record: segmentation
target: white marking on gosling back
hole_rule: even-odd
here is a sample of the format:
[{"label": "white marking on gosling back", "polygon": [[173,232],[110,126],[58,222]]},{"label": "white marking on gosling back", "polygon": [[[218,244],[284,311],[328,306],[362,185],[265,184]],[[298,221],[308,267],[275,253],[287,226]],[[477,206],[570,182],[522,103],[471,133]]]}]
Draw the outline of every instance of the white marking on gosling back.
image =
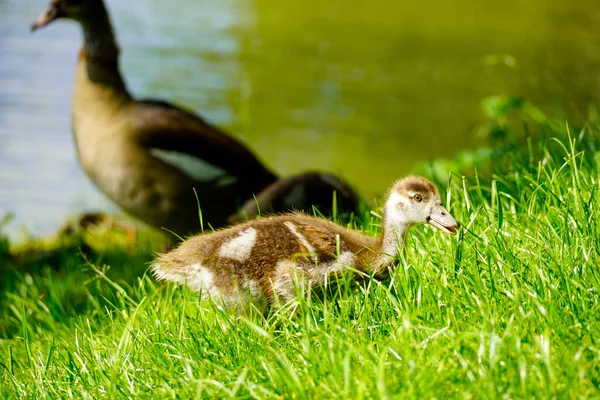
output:
[{"label": "white marking on gosling back", "polygon": [[233,259],[242,262],[246,260],[250,255],[256,239],[256,230],[253,228],[248,228],[240,232],[238,236],[222,244],[222,245],[219,251],[219,255],[224,258]]},{"label": "white marking on gosling back", "polygon": [[283,223],[290,231],[293,235],[295,235],[302,244],[307,250],[308,253],[312,254],[311,258],[315,263],[319,262],[317,257],[315,248],[308,242],[304,236],[297,231],[296,226],[291,222],[287,221]]}]

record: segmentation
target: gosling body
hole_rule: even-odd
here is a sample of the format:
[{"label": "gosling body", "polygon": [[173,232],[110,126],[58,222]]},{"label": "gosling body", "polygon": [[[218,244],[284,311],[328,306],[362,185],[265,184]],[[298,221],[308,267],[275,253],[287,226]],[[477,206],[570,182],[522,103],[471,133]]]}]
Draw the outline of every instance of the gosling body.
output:
[{"label": "gosling body", "polygon": [[378,237],[369,237],[342,227],[328,220],[299,214],[290,214],[257,219],[226,229],[190,238],[175,249],[157,258],[152,267],[156,278],[186,285],[192,289],[227,305],[242,306],[251,303],[258,304],[263,297],[270,303],[278,299],[284,303],[295,298],[300,283],[315,288],[357,271],[365,272],[380,277],[385,277],[397,254],[409,226],[418,223],[429,223],[453,235],[459,225],[441,204],[437,188],[423,177],[408,177],[396,183],[392,188],[386,203],[382,235]]}]

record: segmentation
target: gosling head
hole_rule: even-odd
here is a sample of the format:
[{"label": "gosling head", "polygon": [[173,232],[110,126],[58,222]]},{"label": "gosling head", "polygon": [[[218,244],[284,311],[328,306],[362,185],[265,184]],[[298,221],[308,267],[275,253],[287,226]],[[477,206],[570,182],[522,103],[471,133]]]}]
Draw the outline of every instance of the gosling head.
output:
[{"label": "gosling head", "polygon": [[93,20],[103,11],[103,5],[102,0],[51,0],[47,10],[38,17],[31,26],[31,30],[34,31],[49,24],[54,21],[61,18],[76,20],[78,21]]},{"label": "gosling head", "polygon": [[395,183],[391,190],[385,207],[386,217],[386,225],[391,228],[398,227],[403,225],[422,224],[428,223],[441,230],[454,235],[461,226],[450,214],[444,207],[440,199],[439,192],[436,186],[431,182],[425,178],[414,176],[409,176]]}]

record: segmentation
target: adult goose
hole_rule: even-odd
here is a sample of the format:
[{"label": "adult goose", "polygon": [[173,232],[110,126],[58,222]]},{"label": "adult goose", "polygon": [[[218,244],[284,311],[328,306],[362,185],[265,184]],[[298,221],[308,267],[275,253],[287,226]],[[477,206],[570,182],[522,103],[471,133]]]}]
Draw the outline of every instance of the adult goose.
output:
[{"label": "adult goose", "polygon": [[[277,181],[277,176],[263,165],[252,152],[239,142],[196,115],[162,101],[134,99],[128,90],[119,70],[119,52],[107,10],[102,0],[52,0],[48,8],[32,25],[32,30],[36,30],[58,19],[69,19],[78,22],[83,32],[83,47],[79,54],[76,71],[72,115],[73,132],[80,162],[85,172],[98,187],[124,210],[133,216],[157,228],[166,228],[182,235],[199,231],[198,204],[193,188],[197,193],[204,220],[213,227],[222,227],[243,203]],[[209,176],[200,168],[190,171],[174,161],[181,158],[181,154],[192,160],[207,162],[218,175]],[[277,204],[278,192],[284,195],[289,191],[281,189],[262,199],[265,204]],[[314,177],[299,175],[298,181],[314,182]],[[311,200],[303,197],[298,203],[300,208]],[[330,195],[335,186],[326,189]]]},{"label": "adult goose", "polygon": [[151,266],[156,278],[187,285],[193,290],[233,308],[244,309],[251,304],[261,307],[278,299],[283,303],[295,298],[299,283],[313,289],[358,270],[373,274],[377,277],[385,277],[403,243],[407,230],[411,225],[427,223],[450,234],[455,234],[460,225],[442,205],[437,187],[427,179],[415,176],[409,176],[395,183],[390,190],[385,206],[383,221],[383,231],[380,237],[369,237],[342,227],[326,219],[311,217],[297,213],[256,219],[230,228],[189,238],[173,250],[158,257]]}]

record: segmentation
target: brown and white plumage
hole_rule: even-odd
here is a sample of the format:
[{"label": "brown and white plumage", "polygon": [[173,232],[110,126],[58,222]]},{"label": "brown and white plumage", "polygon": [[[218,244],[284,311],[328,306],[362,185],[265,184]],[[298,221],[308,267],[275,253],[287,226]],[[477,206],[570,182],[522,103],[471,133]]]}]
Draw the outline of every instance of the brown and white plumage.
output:
[{"label": "brown and white plumage", "polygon": [[284,302],[295,298],[298,281],[313,287],[322,285],[355,269],[377,275],[385,275],[403,242],[404,235],[411,224],[428,223],[454,235],[459,225],[441,204],[437,187],[424,178],[411,176],[397,182],[392,188],[386,202],[382,235],[378,237],[369,237],[342,227],[328,220],[297,214],[289,214],[258,219],[226,229],[190,238],[169,253],[159,256],[151,268],[158,279],[172,281],[189,286],[193,290],[229,305],[242,305],[265,298],[270,302],[278,298]]}]

